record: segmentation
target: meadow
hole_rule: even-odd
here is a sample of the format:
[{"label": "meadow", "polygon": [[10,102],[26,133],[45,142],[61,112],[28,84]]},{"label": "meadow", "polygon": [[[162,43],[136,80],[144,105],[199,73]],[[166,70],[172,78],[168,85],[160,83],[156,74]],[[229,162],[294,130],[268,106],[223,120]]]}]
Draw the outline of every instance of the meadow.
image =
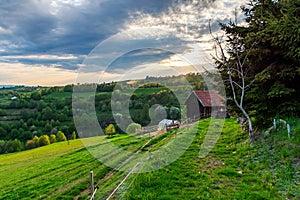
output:
[{"label": "meadow", "polygon": [[[197,133],[191,145],[181,157],[170,165],[156,171],[148,173],[134,173],[128,178],[113,197],[117,199],[299,199],[299,146],[300,142],[299,133],[299,120],[291,120],[292,130],[291,139],[287,138],[286,131],[279,131],[267,136],[258,136],[263,142],[250,142],[247,136],[236,122],[236,119],[227,119],[220,138],[211,152],[204,158],[199,158],[199,149],[208,127],[209,118],[199,122]],[[165,134],[153,138],[149,145],[142,146],[148,141],[147,137],[135,137],[123,134],[108,139],[103,136],[92,138],[79,139],[68,142],[61,142],[38,148],[17,153],[0,155],[0,199],[88,199],[89,175],[90,170],[94,171],[96,184],[99,188],[95,199],[105,199],[121,181],[125,177],[126,173],[112,169],[104,165],[91,155],[82,142],[96,146],[111,141],[116,145],[133,152],[137,151],[143,146],[142,151],[154,151],[167,144],[172,137],[178,137],[175,130]],[[107,155],[114,159],[119,156],[110,151]]]}]

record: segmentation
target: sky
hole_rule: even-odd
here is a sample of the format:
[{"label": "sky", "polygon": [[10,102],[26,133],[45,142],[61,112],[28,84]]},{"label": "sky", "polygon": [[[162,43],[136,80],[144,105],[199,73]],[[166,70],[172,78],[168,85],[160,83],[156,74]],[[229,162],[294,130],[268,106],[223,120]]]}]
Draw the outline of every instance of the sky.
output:
[{"label": "sky", "polygon": [[203,71],[203,68],[213,68],[213,63],[211,57],[213,44],[208,25],[210,21],[214,34],[220,34],[218,22],[227,22],[235,16],[236,10],[240,24],[244,20],[239,8],[246,2],[238,0],[27,0],[21,1],[1,0],[0,8],[0,85],[29,85],[33,86],[40,85],[47,86],[71,84],[79,82],[97,82],[143,78],[147,76],[156,76],[173,75]]}]

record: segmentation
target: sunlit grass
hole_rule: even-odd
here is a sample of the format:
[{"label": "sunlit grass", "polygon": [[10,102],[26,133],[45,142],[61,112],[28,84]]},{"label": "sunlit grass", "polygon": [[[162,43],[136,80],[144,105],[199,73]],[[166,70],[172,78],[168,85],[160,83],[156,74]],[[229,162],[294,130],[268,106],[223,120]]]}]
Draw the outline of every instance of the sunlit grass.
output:
[{"label": "sunlit grass", "polygon": [[[205,158],[199,158],[199,151],[205,137],[209,123],[209,119],[200,121],[197,133],[192,143],[184,154],[171,164],[159,170],[147,173],[133,174],[125,182],[116,194],[117,198],[128,199],[300,199],[299,178],[300,126],[300,119],[287,119],[291,126],[291,138],[288,138],[286,130],[273,131],[269,136],[262,134],[251,144],[246,133],[242,131],[235,119],[226,119],[220,138],[210,153]],[[89,146],[89,151],[100,150],[99,145],[109,142],[128,151],[128,154],[118,154],[118,152],[108,152],[100,155],[114,163],[120,164],[145,144],[150,138],[141,138],[129,135],[121,134],[109,139],[103,136],[67,142],[61,142],[38,148],[17,153],[0,155],[0,199],[73,199],[76,195],[83,199],[88,199],[89,175],[90,170],[94,171],[96,183],[99,187],[97,195],[100,199],[104,198],[119,184],[126,174],[121,171],[114,170],[111,176],[107,179],[103,178],[111,173],[113,169],[104,165],[91,155],[84,145]],[[154,138],[142,149],[141,153],[154,152],[168,145],[174,137],[181,138],[177,131],[172,131]]]}]

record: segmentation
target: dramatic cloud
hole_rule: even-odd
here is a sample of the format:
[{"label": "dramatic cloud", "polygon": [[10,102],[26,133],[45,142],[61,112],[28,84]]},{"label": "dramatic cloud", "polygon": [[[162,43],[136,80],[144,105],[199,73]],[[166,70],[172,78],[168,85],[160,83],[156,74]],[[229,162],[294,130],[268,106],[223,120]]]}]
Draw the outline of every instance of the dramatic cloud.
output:
[{"label": "dramatic cloud", "polygon": [[[40,66],[36,70],[43,72],[42,68],[54,70],[50,73],[57,72],[61,73],[66,72],[66,76],[73,75],[82,66],[91,67],[84,72],[103,71],[107,65],[106,61],[110,61],[111,66],[105,74],[110,77],[120,77],[121,73],[131,68],[143,66],[149,71],[149,67],[158,64],[162,67],[167,63],[176,66],[176,62],[171,57],[175,52],[164,51],[164,49],[175,49],[178,56],[192,61],[197,60],[201,66],[208,57],[203,57],[202,53],[211,50],[211,46],[207,43],[211,39],[208,35],[208,20],[212,21],[213,30],[218,31],[218,21],[227,21],[234,16],[234,11],[244,2],[236,0],[141,0],[45,0],[26,0],[22,1],[4,0],[0,2],[0,66],[1,76],[0,83],[16,83],[13,78],[5,79],[3,73],[8,77],[16,77],[16,74],[9,74],[12,70],[7,68],[13,68],[13,72],[28,70],[33,73],[31,66]],[[84,60],[100,42],[114,39],[115,43],[106,49],[106,54],[98,55],[106,58],[103,63],[94,63],[90,66],[82,64]],[[151,49],[151,44],[167,38],[169,44],[156,49]],[[132,33],[141,28],[145,31],[137,37],[135,33],[125,39],[118,33]],[[132,50],[120,55],[116,49],[121,48]],[[147,27],[152,30],[156,28],[161,31],[148,31]],[[70,83],[71,78],[66,78],[65,83]],[[57,84],[61,84],[62,80],[58,79]],[[115,59],[111,60],[114,55],[118,55]],[[144,46],[135,50],[136,46]]]}]

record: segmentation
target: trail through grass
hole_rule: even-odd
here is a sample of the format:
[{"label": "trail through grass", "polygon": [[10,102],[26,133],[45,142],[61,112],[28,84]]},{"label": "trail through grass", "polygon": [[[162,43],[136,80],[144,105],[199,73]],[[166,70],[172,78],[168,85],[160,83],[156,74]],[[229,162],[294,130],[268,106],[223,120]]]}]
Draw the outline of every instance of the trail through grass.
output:
[{"label": "trail through grass", "polygon": [[[299,186],[300,175],[299,154],[300,150],[299,119],[292,119],[288,120],[292,127],[291,138],[289,139],[285,130],[273,132],[269,135],[260,134],[251,144],[246,134],[241,129],[234,119],[227,119],[220,138],[210,153],[204,158],[199,158],[199,151],[205,137],[210,120],[206,119],[199,122],[197,133],[192,143],[181,157],[169,165],[159,170],[147,173],[140,173],[132,174],[124,183],[113,198],[120,199],[259,199],[300,199]],[[81,140],[72,140],[69,145],[65,142],[56,143],[35,149],[11,154],[0,155],[0,199],[75,199],[88,199],[89,175],[90,170],[94,171],[96,183],[99,187],[96,197],[104,200],[122,180],[126,176],[127,172],[118,171],[104,165],[100,162],[86,149]],[[99,150],[102,145],[110,141],[130,153],[122,155],[117,152],[107,152],[103,154],[104,158],[120,164],[145,144],[149,138],[140,138],[128,135],[118,135],[107,140],[104,136],[83,139],[84,143],[90,147],[90,151]],[[177,133],[184,134],[185,130],[181,128],[179,132],[173,131],[156,137],[142,149],[141,153],[154,152],[168,145],[174,137],[181,137]]]}]

